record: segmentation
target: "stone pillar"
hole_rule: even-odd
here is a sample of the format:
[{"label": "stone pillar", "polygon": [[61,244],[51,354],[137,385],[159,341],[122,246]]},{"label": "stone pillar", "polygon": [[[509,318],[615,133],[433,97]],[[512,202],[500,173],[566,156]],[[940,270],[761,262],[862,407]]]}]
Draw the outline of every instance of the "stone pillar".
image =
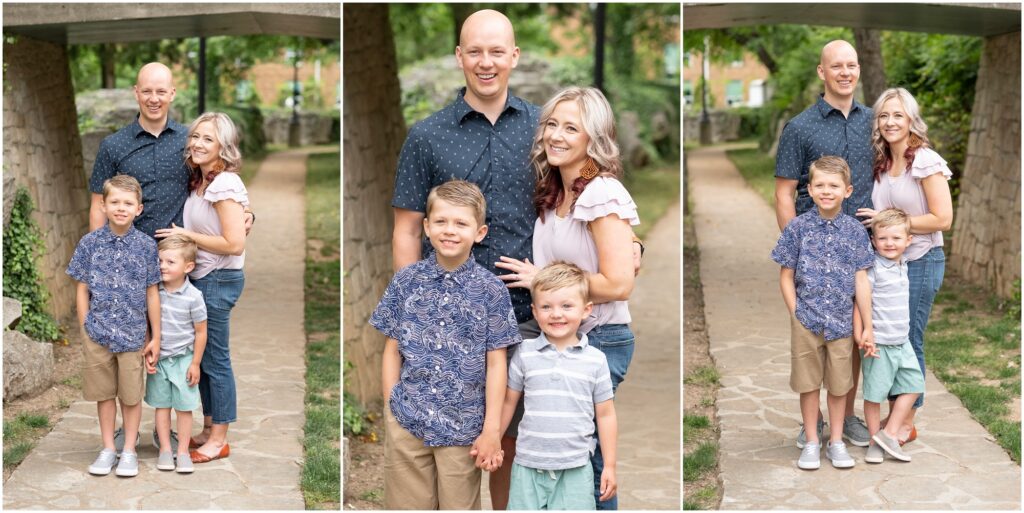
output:
[{"label": "stone pillar", "polygon": [[393,217],[390,205],[398,157],[406,132],[400,104],[400,91],[393,40],[386,5],[359,5],[345,4],[344,9],[344,159],[344,315],[343,324],[345,359],[355,365],[345,388],[365,403],[381,398],[380,369],[384,337],[368,324],[368,319],[392,276],[391,240]]},{"label": "stone pillar", "polygon": [[950,266],[970,282],[987,287],[1003,297],[1011,296],[1013,281],[1020,278],[1021,264],[1021,117],[1021,32],[986,37],[978,75],[967,153],[954,225]]},{"label": "stone pillar", "polygon": [[3,46],[4,77],[3,116],[4,135],[3,156],[5,172],[13,176],[17,186],[27,187],[37,208],[34,218],[42,231],[46,250],[39,263],[44,283],[51,295],[50,311],[58,320],[71,316],[74,308],[74,283],[64,272],[80,237],[86,233],[88,224],[89,195],[83,173],[83,164],[74,97],[66,48],[62,45],[18,36],[11,41],[5,39]]}]

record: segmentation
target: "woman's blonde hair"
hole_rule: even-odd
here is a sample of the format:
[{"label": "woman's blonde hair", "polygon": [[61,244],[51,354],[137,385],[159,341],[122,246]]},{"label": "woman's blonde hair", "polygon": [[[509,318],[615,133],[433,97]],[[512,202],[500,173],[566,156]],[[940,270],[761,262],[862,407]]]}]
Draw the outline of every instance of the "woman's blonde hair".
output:
[{"label": "woman's blonde hair", "polygon": [[[563,189],[558,169],[548,164],[543,142],[546,124],[558,104],[565,101],[574,101],[579,109],[584,131],[589,139],[586,150],[587,156],[591,158],[602,175],[620,177],[623,173],[616,137],[614,114],[605,96],[599,89],[587,87],[569,87],[559,92],[542,107],[539,126],[536,131],[530,155],[530,161],[536,173],[536,186],[534,204],[538,214],[542,221],[546,210],[555,208],[563,199]],[[577,198],[591,180],[580,177],[575,182],[572,189]]]},{"label": "woman's blonde hair", "polygon": [[930,143],[927,134],[927,125],[921,116],[919,106],[913,96],[905,88],[890,88],[883,92],[873,105],[874,121],[872,128],[872,143],[874,151],[874,158],[873,173],[875,181],[879,181],[882,174],[887,172],[893,161],[889,145],[882,135],[878,127],[878,117],[883,105],[891,99],[898,99],[910,121],[908,146],[904,155],[906,162],[906,171],[910,170],[917,150],[922,147],[929,147]]},{"label": "woman's blonde hair", "polygon": [[187,135],[185,151],[185,162],[192,172],[189,185],[190,190],[196,190],[203,182],[202,171],[193,162],[191,158],[191,138],[199,125],[206,122],[212,123],[214,130],[214,136],[220,146],[220,150],[218,156],[220,163],[211,174],[210,182],[220,171],[239,172],[242,164],[242,159],[239,147],[240,134],[235,125],[227,114],[216,112],[208,112],[201,115],[191,123]]}]

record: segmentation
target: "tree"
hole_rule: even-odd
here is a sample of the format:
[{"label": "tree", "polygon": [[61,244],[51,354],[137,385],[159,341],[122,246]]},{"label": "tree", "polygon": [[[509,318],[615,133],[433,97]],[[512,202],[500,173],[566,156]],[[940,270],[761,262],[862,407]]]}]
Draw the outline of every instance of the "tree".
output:
[{"label": "tree", "polygon": [[855,44],[861,69],[860,83],[862,84],[865,101],[870,107],[886,88],[886,78],[882,52],[880,31],[872,29],[853,29]]},{"label": "tree", "polygon": [[347,375],[347,390],[365,403],[381,397],[379,372],[385,339],[368,324],[369,316],[392,276],[391,237],[393,224],[390,203],[398,157],[406,132],[401,110],[401,99],[395,48],[388,18],[388,6],[344,4],[344,11],[344,168],[344,291],[344,343],[346,360],[355,365]]}]

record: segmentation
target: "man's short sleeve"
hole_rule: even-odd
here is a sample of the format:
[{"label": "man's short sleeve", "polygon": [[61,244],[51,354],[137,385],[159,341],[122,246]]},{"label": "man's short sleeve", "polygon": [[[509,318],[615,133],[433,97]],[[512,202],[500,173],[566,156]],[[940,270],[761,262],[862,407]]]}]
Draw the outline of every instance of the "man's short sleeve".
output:
[{"label": "man's short sleeve", "polygon": [[405,295],[399,279],[404,274],[400,271],[390,282],[378,304],[371,316],[369,323],[388,338],[399,340],[402,308],[402,304]]},{"label": "man's short sleeve", "polygon": [[66,273],[75,280],[83,283],[87,283],[92,250],[92,245],[85,243],[84,238],[76,247],[71,260],[67,266]]},{"label": "man's short sleeve", "polygon": [[796,180],[800,180],[803,173],[803,150],[800,141],[798,129],[790,121],[784,126],[777,151],[775,177]]},{"label": "man's short sleeve", "polygon": [[518,392],[523,392],[525,385],[525,373],[522,355],[523,349],[521,346],[520,349],[515,352],[511,360],[508,371],[507,387]]},{"label": "man's short sleeve", "polygon": [[420,133],[419,125],[415,125],[411,130],[401,149],[392,200],[392,206],[399,208],[420,212],[426,212],[426,199],[431,187],[429,159],[431,149]]},{"label": "man's short sleeve", "polygon": [[90,177],[89,186],[92,193],[102,194],[104,181],[116,175],[115,162],[111,156],[109,138],[102,141],[95,160],[93,169]]},{"label": "man's short sleeve", "polygon": [[487,318],[488,327],[487,346],[487,351],[497,350],[521,343],[522,339],[519,332],[509,293],[506,287],[501,282],[497,281],[491,285],[491,292],[492,298],[488,301]]},{"label": "man's short sleeve", "polygon": [[771,253],[771,259],[785,268],[796,269],[799,258],[799,246],[797,242],[797,237],[794,220],[789,223],[783,230],[775,247]]},{"label": "man's short sleeve", "polygon": [[614,395],[611,381],[609,368],[607,364],[607,360],[604,353],[598,352],[603,364],[597,366],[595,374],[595,383],[593,397],[593,401],[595,405],[602,402],[612,399]]}]

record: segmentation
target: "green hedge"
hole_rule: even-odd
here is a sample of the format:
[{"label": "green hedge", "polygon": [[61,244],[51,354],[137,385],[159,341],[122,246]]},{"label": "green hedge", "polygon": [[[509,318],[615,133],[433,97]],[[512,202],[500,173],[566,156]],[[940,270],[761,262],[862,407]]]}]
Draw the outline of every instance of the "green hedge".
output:
[{"label": "green hedge", "polygon": [[61,332],[59,326],[46,310],[49,295],[43,285],[37,264],[37,259],[45,250],[39,229],[31,217],[34,205],[26,189],[22,187],[18,189],[12,209],[10,223],[4,231],[3,252],[3,294],[22,302],[22,316],[17,326],[18,330],[37,340],[55,341],[61,338]]}]

